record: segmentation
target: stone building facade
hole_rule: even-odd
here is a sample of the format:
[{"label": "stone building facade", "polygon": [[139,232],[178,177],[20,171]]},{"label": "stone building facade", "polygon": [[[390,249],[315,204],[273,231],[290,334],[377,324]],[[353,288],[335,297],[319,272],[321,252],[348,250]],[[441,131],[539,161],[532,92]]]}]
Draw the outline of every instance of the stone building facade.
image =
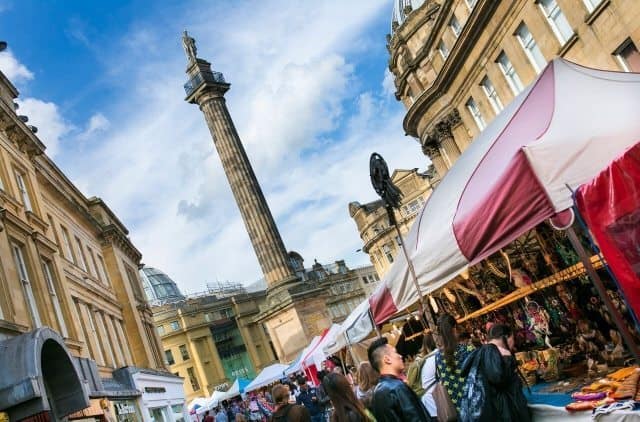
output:
[{"label": "stone building facade", "polygon": [[[364,204],[352,201],[349,205],[349,214],[356,224],[363,243],[362,251],[368,254],[377,274],[378,278],[383,277],[394,261],[397,254],[401,248],[396,230],[390,226],[388,217],[381,199]],[[400,231],[403,236],[409,231],[418,213],[422,208],[437,181],[432,167],[430,172],[420,173],[417,169],[407,170],[395,170],[391,176],[392,182],[402,191],[401,208],[395,211],[395,215]]]},{"label": "stone building facade", "polygon": [[236,378],[254,378],[261,369],[278,360],[267,332],[261,324],[256,323],[252,320],[259,311],[259,306],[265,302],[266,292],[261,292],[238,294],[229,297],[207,294],[153,307],[154,320],[162,343],[164,360],[173,374],[184,378],[184,389],[188,402],[197,397],[208,397],[217,389],[226,390]]},{"label": "stone building facade", "polygon": [[396,97],[408,109],[403,123],[406,133],[419,140],[424,154],[429,158],[440,176],[444,175],[477,134],[539,74],[549,60],[560,57],[585,66],[611,70],[640,72],[640,2],[633,0],[523,0],[504,1],[483,0],[397,0],[394,8],[391,34],[386,38],[390,55],[389,68],[395,79]]},{"label": "stone building facade", "polygon": [[[129,239],[127,228],[100,198],[86,198],[45,153],[45,146],[35,134],[35,128],[26,125],[27,117],[18,115],[14,100],[19,94],[10,81],[0,72],[0,350],[5,350],[0,356],[0,408],[14,421],[44,412],[53,420],[91,406],[93,416],[113,412],[119,400],[138,401],[140,394],[134,387],[120,384],[114,380],[113,373],[117,368],[132,366],[161,371],[170,379],[175,378],[165,370],[158,338],[155,332],[151,311],[146,302],[138,275],[141,254]],[[5,352],[15,350],[17,354]]]}]

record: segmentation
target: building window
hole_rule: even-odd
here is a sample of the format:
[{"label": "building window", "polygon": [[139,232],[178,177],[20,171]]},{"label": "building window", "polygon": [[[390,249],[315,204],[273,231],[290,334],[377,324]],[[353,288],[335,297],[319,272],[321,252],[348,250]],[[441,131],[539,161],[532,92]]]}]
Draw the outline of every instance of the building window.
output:
[{"label": "building window", "polygon": [[520,43],[537,74],[546,66],[546,61],[540,49],[525,23],[521,23],[516,32],[516,36]]},{"label": "building window", "polygon": [[190,358],[186,345],[180,345],[179,348],[180,353],[183,361],[189,360]]},{"label": "building window", "polygon": [[420,211],[424,202],[421,196],[412,201],[407,204],[403,206],[403,209],[405,216],[409,216],[414,214]]},{"label": "building window", "polygon": [[443,59],[447,60],[445,59],[448,57],[449,53],[449,51],[446,45],[443,40],[440,40],[439,44],[438,45],[438,50]]},{"label": "building window", "polygon": [[486,127],[486,123],[477,104],[474,99],[470,97],[465,105],[467,109],[473,118],[479,130],[482,131]]},{"label": "building window", "polygon": [[189,367],[188,369],[187,367],[187,373],[190,381],[191,387],[194,392],[199,390],[200,388],[197,378],[195,375],[193,367]]},{"label": "building window", "polygon": [[163,325],[161,325],[157,327],[158,336],[159,335],[161,336],[165,334],[165,330]]},{"label": "building window", "polygon": [[86,273],[87,269],[87,265],[86,258],[84,254],[82,244],[79,238],[76,235],[75,239],[77,247],[78,257],[79,257],[78,262],[79,265]]},{"label": "building window", "polygon": [[538,3],[553,31],[560,42],[562,46],[573,36],[574,32],[567,20],[564,14],[558,5],[556,0],[539,0]]},{"label": "building window", "polygon": [[108,283],[110,282],[106,269],[106,267],[103,258],[99,255],[97,255],[98,261],[98,271],[100,275],[102,280]]},{"label": "building window", "polygon": [[490,79],[486,75],[482,80],[480,84],[485,94],[495,113],[498,114],[504,109],[503,105]]},{"label": "building window", "polygon": [[95,259],[95,256],[92,249],[88,246],[86,246],[86,250],[88,258],[87,260],[89,271],[92,275],[100,280],[102,280],[99,275],[97,271],[97,263]]},{"label": "building window", "polygon": [[511,62],[505,53],[502,51],[498,57],[497,62],[511,89],[515,95],[519,94],[524,88],[524,87],[516,71]]},{"label": "building window", "polygon": [[470,11],[471,10],[476,6],[477,0],[465,0],[465,2]]},{"label": "building window", "polygon": [[27,267],[23,252],[22,247],[16,244],[12,244],[13,253],[16,266],[28,307],[34,325],[37,329],[42,326],[31,282],[28,274]]},{"label": "building window", "polygon": [[66,325],[61,308],[57,292],[55,285],[51,262],[44,259],[43,258],[42,263],[43,271],[49,294],[50,294],[54,309],[57,321],[59,325],[61,334],[64,338],[68,338],[68,333]]},{"label": "building window", "polygon": [[33,211],[30,198],[25,179],[25,175],[19,171],[15,171],[16,181],[21,199],[26,211]]},{"label": "building window", "polygon": [[389,245],[385,244],[382,248],[385,255],[389,263],[393,263],[394,261],[392,251]]},{"label": "building window", "polygon": [[590,13],[594,11],[597,6],[603,1],[601,0],[583,0],[585,5],[587,9]]},{"label": "building window", "polygon": [[168,365],[172,365],[175,364],[175,361],[171,350],[165,350],[165,359]]},{"label": "building window", "polygon": [[614,53],[615,56],[619,62],[625,72],[640,72],[640,54],[636,46],[630,38],[627,38]]},{"label": "building window", "polygon": [[140,283],[136,275],[136,273],[130,266],[123,262],[127,274],[128,280],[132,288],[134,296],[138,301],[144,301],[144,295],[143,295]]},{"label": "building window", "polygon": [[75,263],[76,259],[72,249],[69,234],[66,228],[62,226],[61,227],[61,231],[63,240],[65,256],[68,260],[74,263]]},{"label": "building window", "polygon": [[180,325],[179,321],[172,321],[170,324],[172,331],[176,331],[180,329],[181,328]]},{"label": "building window", "polygon": [[455,15],[453,15],[449,23],[449,25],[453,33],[456,37],[457,38],[460,34],[462,30],[462,28],[460,24]]}]

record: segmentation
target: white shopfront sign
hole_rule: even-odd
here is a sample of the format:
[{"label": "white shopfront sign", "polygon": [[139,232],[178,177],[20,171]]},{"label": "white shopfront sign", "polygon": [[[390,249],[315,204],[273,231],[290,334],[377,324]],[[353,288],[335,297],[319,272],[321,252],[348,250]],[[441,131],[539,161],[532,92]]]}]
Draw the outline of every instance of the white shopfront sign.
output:
[{"label": "white shopfront sign", "polygon": [[166,376],[148,373],[142,371],[131,374],[134,381],[135,388],[142,393],[139,402],[144,422],[168,422],[187,421],[186,417],[187,411],[185,401],[185,396],[183,384],[183,378],[177,377],[170,375]]}]

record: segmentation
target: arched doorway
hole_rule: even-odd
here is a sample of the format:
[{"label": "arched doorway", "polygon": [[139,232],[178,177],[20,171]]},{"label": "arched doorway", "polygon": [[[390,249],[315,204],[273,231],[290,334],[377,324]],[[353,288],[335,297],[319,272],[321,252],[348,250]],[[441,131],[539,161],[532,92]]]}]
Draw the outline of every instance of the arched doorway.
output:
[{"label": "arched doorway", "polygon": [[8,413],[11,420],[18,420],[44,412],[50,412],[52,420],[59,420],[64,416],[89,406],[89,397],[85,387],[60,335],[48,327],[43,327],[22,335],[0,342],[0,370],[4,373],[0,378],[0,410]]}]

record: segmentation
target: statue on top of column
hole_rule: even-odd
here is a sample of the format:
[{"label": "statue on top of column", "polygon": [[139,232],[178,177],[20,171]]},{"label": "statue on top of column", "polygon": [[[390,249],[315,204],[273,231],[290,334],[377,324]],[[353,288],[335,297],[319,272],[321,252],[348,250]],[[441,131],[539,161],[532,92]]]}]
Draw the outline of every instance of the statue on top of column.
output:
[{"label": "statue on top of column", "polygon": [[197,51],[195,39],[188,34],[187,29],[183,33],[182,41],[183,47],[187,56],[189,63],[195,63],[197,55]]}]

